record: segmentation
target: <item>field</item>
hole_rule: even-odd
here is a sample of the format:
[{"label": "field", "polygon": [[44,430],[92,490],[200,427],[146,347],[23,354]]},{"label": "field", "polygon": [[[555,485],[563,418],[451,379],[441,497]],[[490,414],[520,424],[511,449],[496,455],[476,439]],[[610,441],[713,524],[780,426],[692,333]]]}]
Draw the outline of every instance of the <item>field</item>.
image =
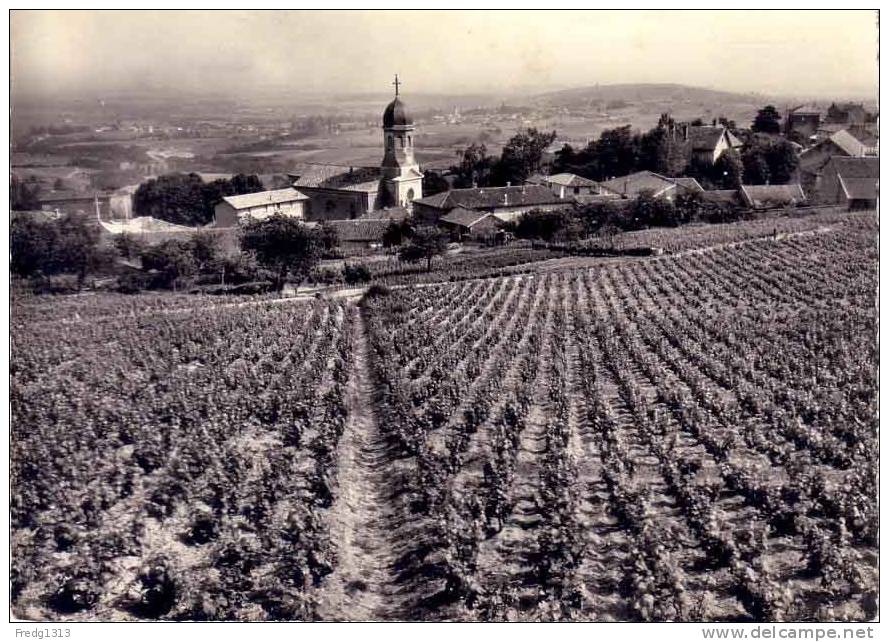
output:
[{"label": "field", "polygon": [[11,371],[12,440],[11,521],[13,614],[33,619],[564,620],[584,621],[865,620],[878,615],[877,222],[873,213],[774,225],[755,222],[690,231],[646,232],[674,253],[634,259],[554,258],[502,276],[497,265],[449,282],[371,290],[362,298],[283,302],[179,296],[30,299],[13,303]]}]

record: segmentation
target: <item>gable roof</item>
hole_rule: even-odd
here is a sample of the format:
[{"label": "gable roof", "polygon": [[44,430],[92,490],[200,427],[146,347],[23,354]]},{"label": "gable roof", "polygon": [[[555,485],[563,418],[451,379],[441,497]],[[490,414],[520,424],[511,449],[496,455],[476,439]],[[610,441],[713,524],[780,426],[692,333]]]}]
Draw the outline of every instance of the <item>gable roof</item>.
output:
[{"label": "gable roof", "polygon": [[460,207],[453,209],[440,219],[440,221],[462,227],[470,228],[493,214],[489,212],[470,210]]},{"label": "gable roof", "polygon": [[677,184],[684,187],[690,191],[703,192],[704,188],[700,185],[696,179],[692,177],[677,177],[672,179]]},{"label": "gable roof", "polygon": [[853,157],[833,156],[830,160],[825,168],[831,167],[837,174],[841,175],[845,178],[864,178],[879,179],[879,157]]},{"label": "gable roof", "polygon": [[831,134],[825,142],[830,141],[842,151],[849,156],[863,156],[865,152],[864,145],[846,130],[842,129]]},{"label": "gable roof", "polygon": [[628,198],[638,197],[643,191],[651,191],[654,196],[659,196],[678,186],[690,191],[703,191],[703,189],[695,179],[688,177],[671,178],[647,170],[643,170],[629,175],[614,178],[601,184],[605,189]]},{"label": "gable roof", "polygon": [[797,183],[787,185],[742,185],[740,191],[743,199],[750,207],[757,208],[778,207],[784,205],[804,202],[806,198],[801,186]]},{"label": "gable roof", "polygon": [[379,188],[379,181],[382,175],[379,167],[360,167],[337,165],[315,164],[308,164],[301,172],[293,184],[297,188],[303,187],[310,188],[340,189],[349,191],[376,192]]},{"label": "gable roof", "polygon": [[709,190],[703,191],[701,195],[704,201],[712,203],[725,204],[734,204],[738,202],[740,194],[738,190],[728,189],[722,189],[718,190]]},{"label": "gable roof", "polygon": [[261,206],[299,201],[308,200],[307,196],[293,188],[280,189],[225,197],[222,200],[236,209],[244,209]]},{"label": "gable roof", "polygon": [[873,178],[849,178],[839,175],[839,183],[847,199],[862,200],[876,200],[878,197],[878,181]]},{"label": "gable roof", "polygon": [[325,223],[336,231],[339,242],[372,242],[381,241],[384,233],[391,222],[391,219],[352,219],[348,220],[332,220]]},{"label": "gable roof", "polygon": [[458,207],[469,209],[493,209],[509,207],[517,207],[554,204],[567,204],[572,202],[554,195],[552,191],[543,185],[523,185],[519,186],[474,188],[452,190],[414,201],[414,203],[436,208],[449,210]]},{"label": "gable roof", "polygon": [[726,131],[724,126],[690,126],[688,130],[688,136],[693,150],[709,151],[713,151],[719,142],[723,137]]},{"label": "gable roof", "polygon": [[538,178],[545,182],[567,187],[595,187],[598,185],[596,182],[572,173],[560,173],[547,176],[539,176]]}]

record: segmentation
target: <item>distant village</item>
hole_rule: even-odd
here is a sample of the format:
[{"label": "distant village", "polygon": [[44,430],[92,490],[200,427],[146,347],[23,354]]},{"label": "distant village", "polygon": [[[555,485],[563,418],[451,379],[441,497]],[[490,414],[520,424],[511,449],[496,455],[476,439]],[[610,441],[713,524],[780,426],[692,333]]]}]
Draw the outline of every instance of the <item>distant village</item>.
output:
[{"label": "distant village", "polygon": [[[541,155],[539,167],[516,184],[460,186],[452,167],[421,167],[415,156],[416,125],[396,86],[396,95],[382,115],[382,159],[379,166],[307,164],[288,173],[284,183],[265,190],[221,197],[206,228],[233,230],[250,220],[263,219],[277,213],[336,230],[341,247],[357,251],[381,247],[383,235],[392,222],[406,220],[447,230],[456,239],[490,240],[503,227],[531,211],[548,212],[605,203],[618,204],[632,202],[642,196],[672,202],[692,194],[700,201],[756,211],[794,207],[829,205],[851,210],[876,208],[878,195],[879,117],[856,103],[833,103],[825,109],[802,104],[786,110],[772,135],[791,144],[796,160],[789,180],[774,184],[710,185],[693,176],[669,175],[646,169],[596,181],[578,171],[552,171],[565,144],[555,140]],[[132,216],[133,191],[123,192],[47,196],[39,200],[38,209],[49,215],[79,211],[94,216],[107,234],[175,232],[193,229],[155,216]],[[699,167],[719,167],[725,154],[742,154],[745,146],[741,132],[748,131],[732,122],[676,122],[665,113],[658,127],[663,127],[670,141]],[[458,109],[438,120],[462,119]],[[340,127],[330,122],[320,127]],[[430,194],[431,183],[438,187]]]}]

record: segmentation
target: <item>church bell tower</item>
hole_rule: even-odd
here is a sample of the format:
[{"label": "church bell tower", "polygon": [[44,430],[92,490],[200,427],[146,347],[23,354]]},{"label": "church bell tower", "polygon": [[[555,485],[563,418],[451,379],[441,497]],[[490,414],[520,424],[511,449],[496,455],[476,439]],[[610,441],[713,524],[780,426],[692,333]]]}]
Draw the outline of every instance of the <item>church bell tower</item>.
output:
[{"label": "church bell tower", "polygon": [[414,156],[414,127],[413,122],[399,96],[399,88],[401,83],[396,75],[394,83],[395,89],[395,98],[385,109],[383,117],[384,143],[384,157],[381,164],[384,200],[384,206],[393,206],[411,208],[411,201],[422,197],[422,175]]}]

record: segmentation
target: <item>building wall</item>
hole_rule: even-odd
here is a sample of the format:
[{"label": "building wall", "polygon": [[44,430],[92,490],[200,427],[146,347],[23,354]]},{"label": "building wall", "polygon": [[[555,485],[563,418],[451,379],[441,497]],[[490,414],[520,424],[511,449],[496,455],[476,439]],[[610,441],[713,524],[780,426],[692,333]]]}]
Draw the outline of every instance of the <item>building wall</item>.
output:
[{"label": "building wall", "polygon": [[250,208],[237,209],[224,200],[214,207],[215,227],[232,227],[244,223],[248,219],[262,220],[268,218],[277,213],[301,219],[305,219],[305,201],[300,200],[284,203],[266,204]]},{"label": "building wall", "polygon": [[356,218],[374,209],[377,196],[376,192],[371,193],[354,191],[304,187],[299,187],[300,191],[310,198],[306,211],[306,221],[344,220]]}]

